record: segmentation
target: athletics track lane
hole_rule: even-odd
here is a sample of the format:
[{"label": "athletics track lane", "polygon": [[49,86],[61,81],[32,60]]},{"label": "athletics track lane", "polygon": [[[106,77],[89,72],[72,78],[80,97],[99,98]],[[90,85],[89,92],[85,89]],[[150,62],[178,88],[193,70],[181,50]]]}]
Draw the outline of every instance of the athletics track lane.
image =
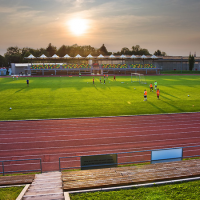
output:
[{"label": "athletics track lane", "polygon": [[[89,118],[77,119],[53,120],[21,121],[0,122],[0,134],[1,138],[0,143],[0,161],[3,160],[29,159],[40,158],[42,159],[43,171],[51,171],[59,169],[58,160],[59,157],[89,155],[125,152],[156,149],[177,147],[180,146],[191,146],[200,145],[200,113],[189,113],[185,114],[174,114],[154,115],[122,117]],[[149,159],[149,153],[145,153],[133,158],[136,160],[131,160],[129,156],[133,157],[136,155],[123,155],[120,161],[133,161]],[[187,149],[184,156],[187,155],[194,155],[194,149]],[[200,156],[200,152],[196,151],[195,154]],[[73,164],[72,163],[71,159],[67,165]]]}]

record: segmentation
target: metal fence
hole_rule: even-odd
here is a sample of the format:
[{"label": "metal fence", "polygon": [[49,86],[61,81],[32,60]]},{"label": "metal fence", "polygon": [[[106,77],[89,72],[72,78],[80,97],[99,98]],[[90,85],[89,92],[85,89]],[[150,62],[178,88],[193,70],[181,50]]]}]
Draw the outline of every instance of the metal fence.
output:
[{"label": "metal fence", "polygon": [[[41,158],[37,158],[39,159],[29,159],[13,160],[8,160],[0,161],[2,164],[0,174],[3,174],[3,176],[7,173],[14,173],[31,172],[35,172],[40,171],[42,174],[42,162]],[[29,165],[29,167],[25,167],[28,165]],[[35,162],[36,161],[40,161],[39,162]],[[28,168],[29,170],[25,169]],[[36,164],[37,168],[35,166]],[[7,170],[5,169],[6,167],[7,169]],[[31,162],[29,162],[30,160]],[[35,161],[33,162],[31,161]]]},{"label": "metal fence", "polygon": [[[124,165],[140,163],[145,163],[147,162],[152,163],[152,153],[153,151],[178,149],[182,148],[182,157],[179,157],[181,160],[185,158],[200,157],[200,144],[195,146],[176,147],[172,148],[159,149],[145,150],[128,152],[112,153],[117,155],[117,163],[113,163],[113,166],[120,165]],[[81,157],[86,156],[95,156],[110,155],[111,153],[107,154],[104,154],[88,155],[75,156],[63,157],[59,157],[59,170],[61,171],[67,169],[81,169]],[[86,166],[89,167],[95,167],[93,168],[99,167],[99,168],[103,167],[110,166],[110,163],[107,164],[103,163],[105,164],[91,165]],[[168,161],[176,160],[175,156],[167,159],[163,159],[164,162]],[[158,161],[162,161],[162,159]]]}]

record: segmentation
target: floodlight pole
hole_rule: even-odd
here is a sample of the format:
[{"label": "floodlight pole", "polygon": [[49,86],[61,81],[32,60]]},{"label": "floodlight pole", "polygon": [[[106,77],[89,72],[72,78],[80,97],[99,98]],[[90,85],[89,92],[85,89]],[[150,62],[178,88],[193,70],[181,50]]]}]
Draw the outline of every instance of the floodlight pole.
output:
[{"label": "floodlight pole", "polygon": [[183,57],[181,55],[181,75],[182,73],[182,69],[183,61]]}]

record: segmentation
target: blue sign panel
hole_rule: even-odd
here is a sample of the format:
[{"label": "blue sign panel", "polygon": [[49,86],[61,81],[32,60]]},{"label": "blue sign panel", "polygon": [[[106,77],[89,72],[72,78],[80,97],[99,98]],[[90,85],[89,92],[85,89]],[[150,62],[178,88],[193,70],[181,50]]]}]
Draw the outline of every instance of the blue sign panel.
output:
[{"label": "blue sign panel", "polygon": [[154,163],[169,162],[174,161],[178,161],[182,160],[182,156],[183,152],[182,148],[177,148],[173,149],[169,149],[153,150],[151,153],[151,161],[152,165]]}]

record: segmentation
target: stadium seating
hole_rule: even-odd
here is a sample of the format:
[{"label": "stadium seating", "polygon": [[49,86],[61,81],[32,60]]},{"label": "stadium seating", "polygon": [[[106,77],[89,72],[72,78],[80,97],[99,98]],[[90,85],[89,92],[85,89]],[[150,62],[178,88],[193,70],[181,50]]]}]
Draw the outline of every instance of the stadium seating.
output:
[{"label": "stadium seating", "polygon": [[32,64],[31,69],[39,70],[44,69],[59,69],[60,67],[60,65],[58,64],[42,65],[40,64],[38,65],[33,65]]},{"label": "stadium seating", "polygon": [[126,64],[104,64],[103,63],[102,68],[119,68],[117,69],[122,68],[128,68],[128,65]]},{"label": "stadium seating", "polygon": [[92,67],[88,64],[64,64],[62,65],[64,69],[78,69],[83,68],[81,69],[86,68],[90,68]]},{"label": "stadium seating", "polygon": [[145,65],[141,64],[132,64],[131,63],[130,68],[150,68],[148,69],[152,68],[156,68],[157,67],[152,64],[143,64]]}]

